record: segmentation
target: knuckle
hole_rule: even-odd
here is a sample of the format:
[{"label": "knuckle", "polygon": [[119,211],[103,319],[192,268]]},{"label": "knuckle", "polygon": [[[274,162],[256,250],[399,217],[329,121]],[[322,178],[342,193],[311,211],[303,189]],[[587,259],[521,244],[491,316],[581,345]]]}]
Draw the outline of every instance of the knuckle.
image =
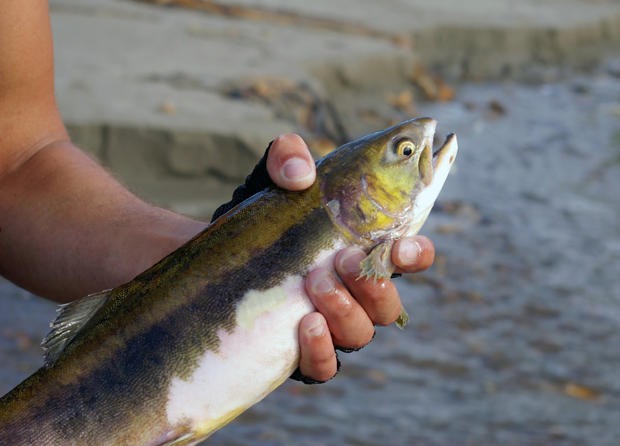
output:
[{"label": "knuckle", "polygon": [[340,339],[335,339],[335,344],[341,347],[356,350],[361,348],[365,346],[370,343],[374,336],[374,328],[370,322],[366,325],[368,326],[359,327],[356,333],[351,333],[346,338]]},{"label": "knuckle", "polygon": [[345,291],[341,289],[336,289],[329,303],[330,308],[329,311],[331,315],[341,318],[346,318],[351,317],[354,313],[356,308],[353,304],[351,296]]},{"label": "knuckle", "polygon": [[368,285],[365,291],[365,300],[369,306],[378,311],[385,309],[387,307],[391,307],[398,298],[398,293],[393,283],[387,280],[380,280],[375,283],[371,282]]},{"label": "knuckle", "polygon": [[367,301],[374,306],[379,307],[384,305],[390,300],[391,288],[386,281],[381,280],[376,283],[369,283],[366,293],[367,297]]}]

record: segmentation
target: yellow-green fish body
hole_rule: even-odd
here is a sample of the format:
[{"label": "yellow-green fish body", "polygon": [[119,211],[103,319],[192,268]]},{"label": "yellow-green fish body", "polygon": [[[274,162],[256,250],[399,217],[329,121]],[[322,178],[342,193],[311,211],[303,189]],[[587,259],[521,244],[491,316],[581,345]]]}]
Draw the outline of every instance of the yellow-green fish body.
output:
[{"label": "yellow-green fish body", "polygon": [[384,254],[395,238],[416,233],[426,218],[444,182],[457,151],[456,138],[452,134],[434,156],[431,149],[436,121],[426,118],[408,121],[350,142],[317,162],[317,182],[305,192],[290,192],[271,187],[255,195],[215,221],[192,240],[125,285],[63,306],[43,345],[46,350],[46,364],[0,400],[0,445],[176,445],[197,443],[267,395],[289,377],[299,362],[297,330],[300,319],[314,309],[304,290],[303,279],[308,271],[321,265],[331,268],[336,251],[354,243],[372,252],[363,263],[363,274],[370,277],[387,277],[394,269]]}]

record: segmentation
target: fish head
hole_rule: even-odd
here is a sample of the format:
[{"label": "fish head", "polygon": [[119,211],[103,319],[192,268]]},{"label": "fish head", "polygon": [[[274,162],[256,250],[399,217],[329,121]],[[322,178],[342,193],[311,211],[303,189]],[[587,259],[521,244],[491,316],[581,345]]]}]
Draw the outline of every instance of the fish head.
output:
[{"label": "fish head", "polygon": [[455,134],[450,134],[440,148],[433,152],[433,141],[437,122],[430,118],[419,118],[405,121],[384,130],[367,135],[342,146],[322,159],[317,163],[322,203],[334,222],[352,242],[367,246],[375,245],[383,241],[417,233],[426,219],[445,181],[458,149]]}]

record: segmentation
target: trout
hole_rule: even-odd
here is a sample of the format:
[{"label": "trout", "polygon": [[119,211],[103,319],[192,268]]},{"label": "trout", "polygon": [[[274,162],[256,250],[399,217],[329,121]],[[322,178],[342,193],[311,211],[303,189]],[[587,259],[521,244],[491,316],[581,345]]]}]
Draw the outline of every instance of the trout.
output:
[{"label": "trout", "polygon": [[[292,192],[273,187],[260,191],[219,218],[193,239],[126,284],[62,306],[43,344],[45,364],[0,400],[0,445],[181,445],[196,444],[252,406],[284,382],[299,365],[297,330],[301,317],[315,310],[302,285],[307,272],[320,266],[332,268],[335,253],[347,245],[361,245],[368,253],[361,265],[361,276],[376,279],[388,278],[394,270],[389,253],[394,240],[417,233],[434,204],[457,153],[457,140],[452,133],[433,154],[436,120],[419,117],[350,142],[317,161],[317,181],[306,191]],[[406,323],[405,311],[397,322]]]}]

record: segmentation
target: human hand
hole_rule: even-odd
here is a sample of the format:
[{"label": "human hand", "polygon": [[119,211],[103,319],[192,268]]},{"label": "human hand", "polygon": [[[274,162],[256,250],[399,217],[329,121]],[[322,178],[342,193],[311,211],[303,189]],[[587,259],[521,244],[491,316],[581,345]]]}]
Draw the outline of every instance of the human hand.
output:
[{"label": "human hand", "polygon": [[[341,282],[327,269],[317,269],[309,273],[306,279],[305,288],[317,311],[306,315],[301,321],[299,327],[299,340],[301,352],[300,371],[303,376],[319,382],[327,381],[337,373],[337,362],[335,347],[349,351],[361,348],[372,340],[376,325],[388,325],[397,320],[402,308],[399,293],[391,280],[358,279],[361,261],[366,255],[359,247],[348,247],[337,253],[334,265]],[[266,164],[271,179],[280,187],[291,190],[303,190],[311,185],[315,178],[315,164],[306,145],[299,135],[288,134],[278,137],[271,145]],[[420,236],[398,240],[392,248],[391,257],[399,273],[414,273],[428,268],[434,260],[434,246],[428,238]]]}]

